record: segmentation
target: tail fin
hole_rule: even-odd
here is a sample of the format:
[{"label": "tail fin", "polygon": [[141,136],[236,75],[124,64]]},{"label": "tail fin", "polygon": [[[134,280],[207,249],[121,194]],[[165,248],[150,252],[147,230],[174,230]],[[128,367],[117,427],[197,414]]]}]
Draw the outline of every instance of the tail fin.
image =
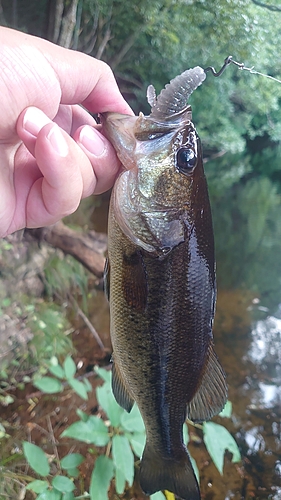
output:
[{"label": "tail fin", "polygon": [[182,456],[181,460],[177,461],[170,458],[166,458],[156,453],[149,443],[147,443],[144,451],[140,468],[140,485],[146,495],[150,495],[161,490],[167,490],[173,493],[182,500],[199,500],[201,499],[199,487],[189,458],[187,451],[183,450]]}]

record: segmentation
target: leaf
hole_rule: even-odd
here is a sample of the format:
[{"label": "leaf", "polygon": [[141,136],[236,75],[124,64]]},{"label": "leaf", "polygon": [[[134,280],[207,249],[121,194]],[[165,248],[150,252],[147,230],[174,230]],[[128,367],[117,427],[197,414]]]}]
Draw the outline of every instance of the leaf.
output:
[{"label": "leaf", "polygon": [[68,382],[69,384],[74,390],[82,399],[87,400],[88,398],[87,391],[85,385],[80,381],[73,378],[68,378]]},{"label": "leaf", "polygon": [[91,392],[93,389],[93,388],[87,377],[86,376],[83,380],[83,382],[86,388],[87,392]]},{"label": "leaf", "polygon": [[223,417],[230,418],[232,413],[232,403],[229,401],[227,401],[223,409],[219,414],[220,417]]},{"label": "leaf", "polygon": [[134,457],[127,437],[123,435],[114,435],[112,439],[112,454],[113,460],[116,470],[118,479],[116,485],[116,490],[118,494],[122,494],[124,490],[125,485],[125,481],[123,481],[123,477],[128,483],[130,487],[133,483],[134,473]]},{"label": "leaf", "polygon": [[64,379],[65,377],[65,373],[63,369],[60,365],[49,365],[48,369],[53,375],[61,379]]},{"label": "leaf", "polygon": [[31,468],[37,473],[42,476],[47,476],[50,472],[50,468],[47,457],[43,450],[37,446],[33,444],[28,442],[23,442],[23,448],[24,454]]},{"label": "leaf", "polygon": [[70,469],[74,468],[78,466],[84,461],[84,457],[81,454],[77,453],[72,453],[67,455],[61,459],[61,467],[64,469]]},{"label": "leaf", "polygon": [[150,500],[166,500],[166,498],[164,494],[163,493],[159,491],[160,492],[157,492],[150,496]]},{"label": "leaf", "polygon": [[66,429],[61,435],[63,437],[70,437],[90,444],[91,443],[97,446],[104,446],[108,443],[109,439],[108,430],[103,421],[99,418],[95,416],[90,416],[86,422],[82,421],[75,422]]},{"label": "leaf", "polygon": [[64,361],[63,365],[65,373],[66,379],[73,378],[76,372],[76,365],[72,358],[69,355]]},{"label": "leaf", "polygon": [[75,498],[72,492],[66,492],[68,493],[64,493],[62,497],[62,500],[74,500]]},{"label": "leaf", "polygon": [[91,500],[108,500],[108,496],[107,494],[110,484],[110,482],[114,474],[114,467],[112,459],[103,455],[97,458],[93,472],[91,477],[90,486],[90,496]]},{"label": "leaf", "polygon": [[38,496],[36,500],[61,500],[61,493],[58,491],[53,489],[51,490],[47,490],[43,492]]},{"label": "leaf", "polygon": [[188,428],[186,423],[184,423],[183,428],[183,442],[185,443],[186,447],[189,441],[189,437]]},{"label": "leaf", "polygon": [[209,453],[214,463],[222,476],[223,470],[224,455],[226,450],[229,450],[233,454],[232,458],[232,462],[238,462],[242,459],[237,445],[234,439],[227,429],[220,425],[213,422],[208,422],[203,424],[203,436],[204,442]]},{"label": "leaf", "polygon": [[124,474],[121,469],[116,469],[115,472],[115,487],[117,494],[121,494],[123,493],[125,489],[126,481]]},{"label": "leaf", "polygon": [[196,477],[199,484],[200,484],[200,476],[196,461],[195,460],[191,455],[189,455],[190,457],[191,463]]},{"label": "leaf", "polygon": [[124,412],[122,413],[121,420],[121,424],[125,430],[129,431],[130,432],[141,432],[145,430],[145,428],[143,420],[139,410],[136,404],[135,404],[132,409],[130,413]]},{"label": "leaf", "polygon": [[75,478],[79,477],[80,472],[79,471],[76,467],[75,468],[67,469],[66,471],[68,476],[72,478]]},{"label": "leaf", "polygon": [[41,391],[48,394],[52,394],[60,392],[63,390],[63,386],[60,381],[51,377],[45,376],[33,382],[33,385],[39,389]]},{"label": "leaf", "polygon": [[47,489],[48,487],[48,482],[46,481],[39,480],[35,480],[30,483],[26,487],[27,490],[31,490],[35,492],[36,493],[41,493]]},{"label": "leaf", "polygon": [[88,414],[84,412],[80,409],[78,408],[76,411],[77,414],[83,422],[86,422],[88,420],[89,416]]},{"label": "leaf", "polygon": [[52,486],[62,493],[65,493],[73,491],[75,488],[75,486],[71,480],[71,479],[68,478],[64,476],[55,476],[52,481]]},{"label": "leaf", "polygon": [[128,438],[132,447],[133,451],[138,458],[142,456],[146,440],[146,436],[144,432],[140,432],[142,433],[125,433]]},{"label": "leaf", "polygon": [[107,382],[101,386],[96,388],[96,396],[99,404],[103,409],[106,413],[113,427],[119,427],[121,420],[121,416],[125,411],[119,406],[114,397],[112,391],[111,387],[111,383]]},{"label": "leaf", "polygon": [[111,384],[111,371],[107,370],[104,369],[97,366],[96,367],[95,365],[94,370],[97,374],[100,377],[106,382],[110,382]]}]

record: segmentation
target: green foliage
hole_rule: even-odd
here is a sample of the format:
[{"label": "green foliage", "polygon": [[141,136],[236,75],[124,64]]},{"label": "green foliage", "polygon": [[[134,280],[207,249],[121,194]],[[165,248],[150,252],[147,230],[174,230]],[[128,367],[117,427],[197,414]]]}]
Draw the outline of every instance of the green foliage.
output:
[{"label": "green foliage", "polygon": [[[108,489],[113,478],[117,495],[123,495],[127,485],[132,486],[134,478],[134,456],[141,458],[145,444],[145,428],[140,412],[135,404],[130,413],[122,409],[116,402],[111,389],[111,372],[101,368],[96,368],[96,372],[104,382],[96,391],[97,400],[101,408],[106,414],[107,420],[95,415],[88,415],[80,410],[76,410],[80,420],[72,424],[62,432],[61,437],[75,439],[100,448],[106,448],[105,454],[100,454],[96,459],[90,482],[90,491],[81,497],[75,497],[73,493],[75,489],[74,480],[80,476],[78,468],[84,459],[79,453],[72,453],[62,458],[60,462],[60,469],[64,471],[66,475],[58,474],[49,480],[50,470],[47,455],[37,446],[27,442],[23,443],[24,454],[30,466],[42,479],[37,479],[31,482],[27,488],[38,494],[37,500],[60,500],[80,498],[89,498],[93,500],[108,500]],[[204,443],[215,465],[222,475],[224,456],[226,449],[233,454],[232,461],[236,462],[241,459],[237,444],[224,426],[209,422],[202,425]],[[50,371],[57,378],[47,377],[42,377],[39,383],[42,391],[45,387],[51,393],[49,378],[61,384],[61,380],[75,380],[76,366],[71,358],[67,357],[61,367],[56,358],[52,358],[50,365]],[[228,401],[220,417],[231,417],[232,404]],[[160,491],[151,496],[151,500],[164,500],[164,495]],[[189,438],[186,424],[184,424],[183,432],[184,436],[184,442],[188,445]],[[199,472],[195,461],[191,456],[191,461],[196,475],[199,482]],[[81,396],[81,391],[72,384],[77,394]]]},{"label": "green foliage", "polygon": [[28,442],[23,442],[23,450],[26,458],[29,464],[33,469],[36,473],[42,476],[46,476],[49,474],[50,470],[49,464],[46,456],[44,452],[37,446],[33,444]]},{"label": "green foliage", "polygon": [[42,366],[42,365],[54,356],[59,356],[64,355],[72,350],[72,343],[70,338],[68,335],[70,332],[70,326],[61,307],[58,306],[53,303],[45,302],[42,301],[37,304],[33,312],[28,318],[27,323],[34,335],[31,343],[30,344],[31,355],[35,363]]},{"label": "green foliage", "polygon": [[[144,424],[138,409],[135,405],[130,414],[126,412],[117,404],[111,390],[111,373],[103,369],[99,368],[97,372],[104,381],[103,385],[97,388],[96,394],[98,402],[101,407],[106,413],[109,420],[105,422],[96,416],[88,416],[84,413],[80,414],[81,420],[72,424],[62,433],[62,437],[70,437],[97,446],[102,447],[107,446],[107,450],[111,450],[111,457],[107,456],[98,458],[92,474],[91,483],[91,498],[95,498],[107,499],[107,491],[111,478],[115,476],[115,487],[118,494],[123,494],[127,483],[130,487],[132,485],[134,476],[134,452],[139,458],[142,454],[145,442]],[[102,474],[96,472],[103,466],[105,469]]]},{"label": "green foliage", "polygon": [[39,390],[48,394],[52,394],[60,392],[63,390],[63,385],[61,381],[65,379],[66,381],[72,388],[82,399],[87,400],[88,398],[87,393],[93,389],[86,378],[82,381],[77,380],[74,376],[76,373],[76,366],[73,360],[70,356],[67,356],[64,361],[63,366],[59,366],[58,359],[54,356],[53,356],[47,366],[49,370],[55,377],[43,376],[35,376],[33,383]]},{"label": "green foliage", "polygon": [[54,297],[61,302],[70,300],[70,296],[76,300],[82,296],[82,307],[86,312],[87,308],[88,278],[88,274],[84,266],[71,256],[63,256],[63,259],[59,254],[55,254],[47,261],[44,271],[44,283],[46,288],[46,292],[49,297]]},{"label": "green foliage", "polygon": [[107,494],[110,484],[111,480],[114,475],[114,465],[112,459],[108,457],[103,455],[98,457],[96,461],[95,468],[93,472],[91,477],[90,490],[90,495],[91,499],[102,500],[108,500],[108,494]]},{"label": "green foliage", "polygon": [[225,427],[221,425],[217,424],[213,422],[205,422],[203,425],[203,436],[204,442],[209,453],[215,465],[219,471],[222,476],[223,472],[223,466],[224,456],[226,449],[232,453],[232,462],[237,462],[241,461],[241,456],[237,445],[234,439]]}]

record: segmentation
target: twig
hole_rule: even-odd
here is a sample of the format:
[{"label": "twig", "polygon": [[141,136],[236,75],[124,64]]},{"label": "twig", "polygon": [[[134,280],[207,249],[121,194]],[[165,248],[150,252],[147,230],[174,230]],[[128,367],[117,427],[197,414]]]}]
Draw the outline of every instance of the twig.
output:
[{"label": "twig", "polygon": [[83,320],[93,335],[97,342],[100,348],[104,351],[105,351],[105,347],[98,333],[88,318],[81,309],[77,303],[73,298],[72,301],[73,302],[74,302],[78,314]]},{"label": "twig", "polygon": [[48,414],[46,418],[50,437],[52,442],[54,451],[57,461],[57,465],[61,473],[61,468],[59,456],[58,451],[56,444],[56,441],[53,430],[50,417]]}]

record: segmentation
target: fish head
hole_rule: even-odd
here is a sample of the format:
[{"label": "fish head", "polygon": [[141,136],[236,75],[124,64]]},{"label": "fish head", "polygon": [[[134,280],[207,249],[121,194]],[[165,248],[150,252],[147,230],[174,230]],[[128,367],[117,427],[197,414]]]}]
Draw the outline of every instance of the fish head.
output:
[{"label": "fish head", "polygon": [[[118,180],[119,186],[117,205],[119,203],[119,222],[125,219],[127,228],[129,218],[149,219],[150,233],[154,233],[154,240],[159,239],[163,248],[170,247],[183,238],[182,222],[174,223],[172,219],[179,216],[179,211],[187,211],[187,217],[192,217],[189,208],[196,185],[196,180],[202,176],[203,168],[200,141],[192,121],[191,107],[187,103],[188,98],[195,88],[203,82],[206,76],[202,68],[197,67],[186,71],[171,81],[161,92],[157,98],[153,87],[149,85],[147,95],[148,101],[151,106],[151,114],[145,117],[141,112],[139,116],[122,115],[115,113],[103,113],[102,122],[106,135],[112,143],[125,170]],[[176,232],[181,234],[172,237],[171,241],[165,237],[163,242],[163,234]],[[151,240],[151,234],[146,236],[146,240]],[[160,221],[161,218],[166,220],[166,224]],[[148,244],[147,250],[151,251]]]}]

